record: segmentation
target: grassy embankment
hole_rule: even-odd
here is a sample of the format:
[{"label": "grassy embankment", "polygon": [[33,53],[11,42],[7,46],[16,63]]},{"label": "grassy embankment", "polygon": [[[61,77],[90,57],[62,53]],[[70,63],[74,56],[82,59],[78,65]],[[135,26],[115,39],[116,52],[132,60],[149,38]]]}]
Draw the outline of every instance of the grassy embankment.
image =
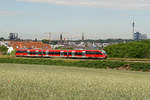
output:
[{"label": "grassy embankment", "polygon": [[77,60],[66,60],[62,59],[62,60],[60,59],[56,60],[56,59],[40,58],[18,58],[6,57],[2,57],[4,58],[0,58],[0,63],[6,63],[23,64],[34,64],[45,65],[49,65],[66,66],[73,66],[78,67],[95,68],[112,69],[123,69],[137,71],[150,71],[150,63],[146,63],[132,62],[117,61],[103,60],[94,60],[96,61],[88,60],[83,61]]},{"label": "grassy embankment", "polygon": [[150,77],[149,73],[145,72],[122,71],[113,70],[97,69],[80,68],[70,67],[57,66],[40,65],[6,64],[0,64],[0,100],[149,100],[150,98]]}]

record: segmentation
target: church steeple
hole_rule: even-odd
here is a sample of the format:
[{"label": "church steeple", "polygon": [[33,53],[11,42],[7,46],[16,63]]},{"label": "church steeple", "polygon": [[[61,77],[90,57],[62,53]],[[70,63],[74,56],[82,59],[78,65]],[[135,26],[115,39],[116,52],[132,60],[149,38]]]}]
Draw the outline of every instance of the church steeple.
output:
[{"label": "church steeple", "polygon": [[63,37],[62,38],[62,34],[60,34],[60,41],[62,41]]},{"label": "church steeple", "polygon": [[60,42],[62,45],[63,41],[63,37],[61,33],[60,35]]},{"label": "church steeple", "polygon": [[82,33],[82,41],[84,41],[84,33]]}]

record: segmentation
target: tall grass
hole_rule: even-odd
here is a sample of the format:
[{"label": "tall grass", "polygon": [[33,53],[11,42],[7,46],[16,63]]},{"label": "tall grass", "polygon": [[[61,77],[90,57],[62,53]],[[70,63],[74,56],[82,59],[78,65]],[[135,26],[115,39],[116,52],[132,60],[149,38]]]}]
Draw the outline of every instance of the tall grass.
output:
[{"label": "tall grass", "polygon": [[138,72],[122,71],[111,70],[97,69],[77,68],[71,67],[54,66],[38,65],[28,65],[4,64],[0,64],[0,100],[149,100],[150,98],[150,77],[149,73]]}]

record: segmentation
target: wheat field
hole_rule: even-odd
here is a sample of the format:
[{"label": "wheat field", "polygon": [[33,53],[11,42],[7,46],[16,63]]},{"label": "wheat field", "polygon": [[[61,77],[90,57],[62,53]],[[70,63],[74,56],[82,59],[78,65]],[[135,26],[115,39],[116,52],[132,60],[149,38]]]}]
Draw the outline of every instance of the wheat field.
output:
[{"label": "wheat field", "polygon": [[102,69],[83,68],[69,67],[56,66],[34,65],[12,64],[0,64],[0,100],[150,100],[150,73],[146,72],[122,71],[118,70]]}]

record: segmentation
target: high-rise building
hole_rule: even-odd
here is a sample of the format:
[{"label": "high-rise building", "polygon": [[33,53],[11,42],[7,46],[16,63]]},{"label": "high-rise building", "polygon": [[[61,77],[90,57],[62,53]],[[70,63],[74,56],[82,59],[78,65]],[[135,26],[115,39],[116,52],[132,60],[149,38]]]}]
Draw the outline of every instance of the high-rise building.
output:
[{"label": "high-rise building", "polygon": [[147,35],[145,34],[139,33],[141,32],[136,32],[135,34],[134,32],[133,39],[136,40],[143,40],[147,39]]},{"label": "high-rise building", "polygon": [[140,32],[135,32],[133,35],[133,39],[136,40],[141,40],[142,38],[141,39],[142,35]]},{"label": "high-rise building", "polygon": [[146,34],[142,34],[141,39],[143,40],[147,39],[147,35]]},{"label": "high-rise building", "polygon": [[12,40],[18,40],[19,38],[18,37],[18,33],[10,33],[9,35],[9,39]]}]

